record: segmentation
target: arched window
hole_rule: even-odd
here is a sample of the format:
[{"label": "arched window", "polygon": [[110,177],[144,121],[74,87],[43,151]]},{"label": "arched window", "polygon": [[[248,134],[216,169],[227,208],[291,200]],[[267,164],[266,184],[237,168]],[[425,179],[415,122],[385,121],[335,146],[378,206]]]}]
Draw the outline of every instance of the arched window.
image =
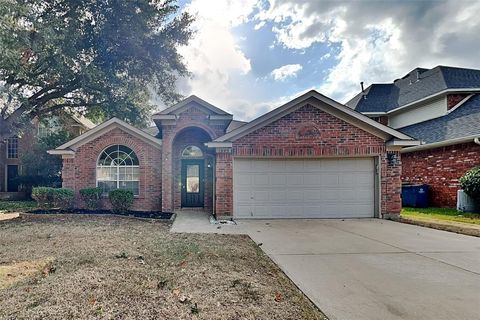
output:
[{"label": "arched window", "polygon": [[190,145],[191,146],[187,146],[182,152],[182,158],[198,158],[203,156],[203,153],[200,148],[196,146]]},{"label": "arched window", "polygon": [[109,191],[115,189],[123,189],[132,191],[134,195],[139,195],[139,162],[137,157],[133,150],[123,145],[112,145],[107,148],[101,153],[97,163],[97,186],[102,189],[104,194],[108,194]]}]

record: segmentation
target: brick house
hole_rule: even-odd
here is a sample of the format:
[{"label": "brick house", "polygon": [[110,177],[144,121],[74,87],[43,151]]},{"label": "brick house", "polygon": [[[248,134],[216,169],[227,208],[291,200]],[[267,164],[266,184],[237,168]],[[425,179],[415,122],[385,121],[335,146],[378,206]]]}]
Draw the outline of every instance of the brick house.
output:
[{"label": "brick house", "polygon": [[401,150],[403,167],[402,178],[403,183],[421,183],[430,185],[430,206],[447,207],[455,207],[458,187],[458,179],[468,170],[480,164],[480,70],[438,66],[432,69],[416,68],[400,79],[396,79],[393,83],[373,84],[355,96],[347,105],[369,117],[400,131],[420,141],[422,145],[405,148]]},{"label": "brick house", "polygon": [[91,121],[81,116],[63,113],[45,116],[42,119],[36,118],[31,122],[31,126],[20,135],[10,137],[5,141],[0,143],[0,199],[21,199],[26,195],[19,191],[18,183],[15,180],[23,170],[21,162],[22,155],[28,150],[37,142],[39,138],[44,137],[58,130],[65,130],[69,132],[71,136],[76,137],[82,134],[96,125]]},{"label": "brick house", "polygon": [[[233,120],[232,115],[195,96],[153,115],[157,130],[142,131],[118,119],[114,118],[49,152],[63,157],[63,186],[78,191],[83,188],[98,186],[106,192],[116,188],[130,189],[135,195],[134,210],[159,210],[170,212],[188,208],[200,209],[213,213],[220,218],[360,217],[385,217],[398,214],[400,210],[401,168],[400,149],[419,144],[414,139],[375,121],[314,91],[311,91],[248,123]],[[108,201],[104,198],[104,206],[108,207]]]}]

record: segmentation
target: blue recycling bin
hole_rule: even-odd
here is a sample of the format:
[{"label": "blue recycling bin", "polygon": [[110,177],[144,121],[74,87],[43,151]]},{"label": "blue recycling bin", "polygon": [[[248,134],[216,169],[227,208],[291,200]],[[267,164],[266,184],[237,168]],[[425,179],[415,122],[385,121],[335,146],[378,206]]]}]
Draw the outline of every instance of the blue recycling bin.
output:
[{"label": "blue recycling bin", "polygon": [[415,185],[402,185],[402,206],[408,207],[412,207],[425,208],[429,206],[428,195],[429,188],[428,185],[422,184]]}]

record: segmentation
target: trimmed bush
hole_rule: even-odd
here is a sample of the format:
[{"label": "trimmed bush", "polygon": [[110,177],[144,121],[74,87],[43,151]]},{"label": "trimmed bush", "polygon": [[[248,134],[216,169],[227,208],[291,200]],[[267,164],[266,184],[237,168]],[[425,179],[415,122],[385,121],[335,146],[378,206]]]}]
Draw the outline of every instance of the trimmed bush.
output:
[{"label": "trimmed bush", "polygon": [[101,201],[102,191],[100,188],[96,187],[94,188],[86,188],[79,190],[79,191],[81,198],[84,202],[87,209],[91,210],[95,210],[100,208],[101,206]]},{"label": "trimmed bush", "polygon": [[53,197],[52,192],[53,188],[47,187],[34,187],[33,189],[32,187],[32,192],[31,196],[37,203],[40,208],[45,209],[53,207]]},{"label": "trimmed bush", "polygon": [[55,208],[64,209],[68,209],[73,207],[75,197],[74,192],[72,189],[62,188],[52,188],[52,194],[53,204]]},{"label": "trimmed bush", "polygon": [[116,189],[109,192],[109,198],[112,205],[112,208],[115,213],[125,214],[131,207],[133,203],[134,197],[134,195],[132,191],[120,189]]},{"label": "trimmed bush", "polygon": [[465,193],[466,193],[473,198],[477,200],[480,200],[480,166],[477,166],[466,172],[459,180],[461,188],[463,189]]},{"label": "trimmed bush", "polygon": [[36,187],[32,189],[32,197],[37,203],[40,208],[45,209],[54,208],[67,209],[73,207],[74,199],[74,191],[70,189],[62,188],[40,187]]}]

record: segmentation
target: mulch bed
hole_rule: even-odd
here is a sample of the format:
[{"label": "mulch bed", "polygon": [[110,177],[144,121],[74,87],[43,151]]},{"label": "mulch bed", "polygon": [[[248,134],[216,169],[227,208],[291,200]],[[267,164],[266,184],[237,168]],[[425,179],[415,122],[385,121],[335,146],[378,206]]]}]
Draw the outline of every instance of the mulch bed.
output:
[{"label": "mulch bed", "polygon": [[101,210],[74,209],[67,210],[61,209],[35,209],[33,210],[26,211],[26,213],[37,214],[83,214],[106,215],[118,215],[131,217],[152,219],[167,220],[171,220],[175,213],[156,211],[157,212],[143,211],[130,211],[124,214],[113,213],[112,211],[103,209]]}]

